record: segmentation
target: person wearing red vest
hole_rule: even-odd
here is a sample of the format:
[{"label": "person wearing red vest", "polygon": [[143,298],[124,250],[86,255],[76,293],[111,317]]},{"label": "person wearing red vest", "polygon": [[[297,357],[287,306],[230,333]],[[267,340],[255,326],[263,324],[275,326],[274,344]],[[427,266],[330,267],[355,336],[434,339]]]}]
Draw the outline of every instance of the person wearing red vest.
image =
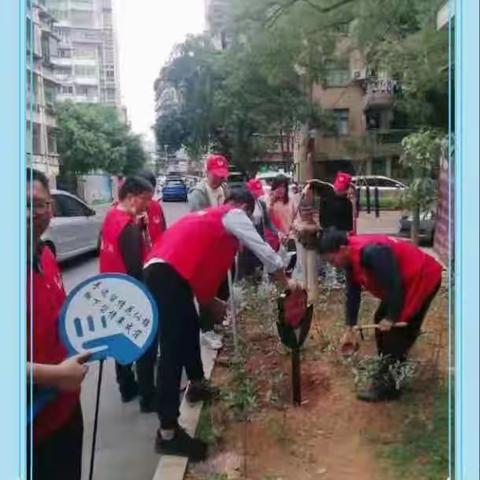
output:
[{"label": "person wearing red vest", "polygon": [[[412,243],[384,235],[350,235],[335,229],[327,229],[322,235],[319,241],[319,250],[332,265],[347,270],[347,332],[343,341],[352,342],[353,328],[356,324],[361,300],[361,289],[367,290],[381,301],[373,319],[378,326],[376,330],[376,339],[378,354],[385,358],[384,365],[369,388],[358,393],[358,399],[366,401],[379,401],[396,399],[401,394],[389,372],[389,367],[392,363],[405,362],[409,351],[419,335],[421,326],[432,301],[441,286],[442,267],[439,262]],[[395,323],[406,323],[407,326],[395,328]]]},{"label": "person wearing red vest", "polygon": [[[66,350],[59,337],[58,320],[62,306],[66,297],[59,268],[51,249],[40,241],[41,236],[48,227],[51,217],[51,200],[47,177],[42,173],[32,169],[27,169],[27,256],[28,260],[27,277],[27,356],[28,390],[33,389],[33,401],[35,406],[47,392],[48,398],[38,410],[33,422],[33,431],[28,431],[28,436],[33,435],[33,455],[28,455],[27,462],[32,462],[33,480],[81,480],[83,422],[80,401],[80,387],[87,371],[85,363],[89,357],[88,353],[68,358]],[[30,450],[30,440],[26,447]]]},{"label": "person wearing red vest", "polygon": [[[147,207],[145,214],[140,218],[140,222],[145,234],[147,249],[150,249],[166,229],[166,222],[163,210],[159,201],[152,198]],[[137,174],[139,176],[150,182],[154,190],[156,189],[156,179],[154,174],[149,171],[143,171]]]},{"label": "person wearing red vest", "polygon": [[[153,187],[148,181],[140,177],[127,177],[119,191],[119,201],[112,206],[105,217],[101,230],[101,237],[99,263],[99,273],[120,273],[129,275],[142,282],[142,276],[143,263],[147,251],[143,234],[137,220],[138,216],[145,212],[153,194]],[[125,366],[116,363],[116,374],[122,401],[128,402],[134,399],[140,391],[140,406],[142,411],[146,412],[151,411],[154,394],[154,388],[150,373],[149,360],[142,358],[137,361],[138,385],[131,365]]]},{"label": "person wearing red vest", "polygon": [[285,289],[298,289],[298,283],[286,277],[281,259],[259,235],[249,217],[253,215],[255,201],[251,193],[244,187],[231,192],[224,205],[188,214],[171,226],[155,244],[146,261],[144,271],[145,282],[157,303],[161,320],[159,329],[160,345],[160,359],[158,367],[158,411],[160,423],[155,445],[158,453],[186,456],[195,461],[204,459],[206,455],[206,443],[192,438],[178,425],[181,374],[184,367],[190,380],[186,395],[188,402],[209,400],[215,393],[205,379],[200,356],[199,317],[195,303],[207,308],[219,319],[225,314],[225,304],[216,298],[218,290],[232,264],[241,242],[261,259],[266,269]]}]

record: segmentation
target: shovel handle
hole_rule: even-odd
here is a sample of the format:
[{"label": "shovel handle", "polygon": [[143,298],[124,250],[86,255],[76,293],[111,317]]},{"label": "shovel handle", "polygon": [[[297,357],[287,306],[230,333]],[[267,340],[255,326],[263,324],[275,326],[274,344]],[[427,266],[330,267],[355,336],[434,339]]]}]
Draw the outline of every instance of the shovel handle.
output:
[{"label": "shovel handle", "polygon": [[[366,324],[368,325],[355,326],[354,329],[355,331],[359,331],[371,329],[378,329],[380,325],[376,324]],[[408,322],[399,322],[393,324],[392,328],[404,328],[408,326]]]}]

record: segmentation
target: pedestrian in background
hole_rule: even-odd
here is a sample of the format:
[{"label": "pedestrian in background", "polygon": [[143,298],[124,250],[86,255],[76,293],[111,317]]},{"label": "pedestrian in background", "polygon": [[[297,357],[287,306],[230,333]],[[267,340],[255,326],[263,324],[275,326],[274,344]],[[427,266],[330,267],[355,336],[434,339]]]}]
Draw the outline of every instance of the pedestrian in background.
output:
[{"label": "pedestrian in background", "polygon": [[286,243],[292,236],[292,227],[297,210],[298,205],[294,198],[291,198],[289,194],[289,181],[287,177],[283,175],[279,175],[273,180],[270,193],[267,200],[268,212],[273,224],[279,232],[282,242]]},{"label": "pedestrian in background", "polygon": [[[145,213],[152,198],[154,190],[150,182],[141,177],[127,177],[119,191],[119,201],[110,208],[104,220],[101,230],[101,239],[99,263],[100,273],[122,273],[142,281],[143,264],[147,251],[142,231],[138,223],[138,216]],[[140,388],[140,406],[142,411],[147,412],[152,411],[154,399],[154,392],[153,375],[150,375],[150,361],[147,356],[146,366],[141,359],[137,362],[138,385],[135,379],[132,365],[123,366],[116,362],[116,374],[121,396],[123,402],[131,402],[138,394]]]},{"label": "pedestrian in background", "polygon": [[[267,242],[272,247],[274,251],[278,251],[279,245],[278,233],[269,216],[267,205],[264,198],[264,190],[261,181],[257,179],[252,179],[247,182],[247,187],[255,199],[255,206],[252,218],[252,221],[261,238]],[[261,261],[257,258],[253,252],[246,247],[243,246],[238,256],[238,268],[237,279],[241,280],[245,278],[249,278],[258,281],[261,277],[261,269],[263,265]]]},{"label": "pedestrian in background", "polygon": [[[47,398],[34,419],[32,431],[28,430],[27,439],[27,474],[32,480],[81,480],[83,429],[83,421],[80,400],[80,388],[88,369],[85,364],[89,357],[88,353],[67,358],[67,352],[60,338],[58,323],[60,312],[66,298],[60,271],[53,252],[41,242],[41,237],[48,227],[52,216],[52,201],[46,176],[37,170],[27,169],[27,329],[27,361],[28,389],[33,388],[33,399],[34,405],[41,401],[42,394],[49,392]],[[30,437],[33,432],[33,453],[30,449]],[[26,397],[30,400],[30,394]]]},{"label": "pedestrian in background", "polygon": [[[208,156],[206,163],[206,178],[196,185],[189,196],[189,208],[191,212],[200,211],[212,207],[217,207],[223,204],[227,195],[227,190],[226,183],[229,173],[229,167],[228,162],[224,156],[213,154]],[[214,350],[218,350],[223,347],[222,336],[216,333],[214,329],[214,320],[209,312],[202,308],[200,313],[201,337],[202,343]],[[217,296],[224,301],[228,300],[229,296],[228,278],[225,278],[219,288]]]},{"label": "pedestrian in background", "polygon": [[[160,202],[154,198],[152,198],[149,203],[146,211],[140,218],[140,225],[144,233],[147,249],[150,249],[156,241],[166,229],[167,226],[164,213]],[[136,175],[150,182],[155,192],[157,182],[155,176],[152,172],[144,170]]]},{"label": "pedestrian in background", "polygon": [[222,319],[227,305],[216,297],[219,287],[232,264],[241,242],[261,259],[266,269],[284,289],[294,290],[300,287],[298,283],[287,278],[280,257],[261,238],[250,220],[255,206],[255,201],[251,193],[244,187],[233,191],[222,206],[188,214],[171,226],[154,246],[145,264],[144,279],[156,302],[162,320],[160,324],[160,360],[158,370],[158,410],[160,425],[156,440],[156,449],[158,453],[185,456],[197,461],[206,458],[207,446],[203,441],[191,437],[179,426],[180,386],[182,368],[186,369],[190,382],[185,396],[189,402],[205,401],[212,398],[216,393],[205,379],[202,364],[200,360],[199,319],[195,303],[197,302],[212,313],[215,318]]}]

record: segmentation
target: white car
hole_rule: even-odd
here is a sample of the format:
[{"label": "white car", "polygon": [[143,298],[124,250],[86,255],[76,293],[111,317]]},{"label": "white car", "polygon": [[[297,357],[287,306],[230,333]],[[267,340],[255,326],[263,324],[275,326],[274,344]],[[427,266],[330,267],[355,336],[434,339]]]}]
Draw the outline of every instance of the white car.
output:
[{"label": "white car", "polygon": [[355,185],[361,189],[361,195],[363,200],[365,200],[365,196],[366,186],[370,187],[370,192],[372,204],[374,200],[374,188],[378,187],[380,202],[383,200],[399,201],[402,194],[406,188],[406,185],[396,180],[384,176],[372,175],[368,175],[366,176],[357,176],[352,179]]},{"label": "white car", "polygon": [[51,247],[56,256],[57,260],[61,262],[83,254],[98,250],[100,231],[104,216],[99,214],[79,198],[65,191],[59,190],[52,190],[51,194],[53,202],[53,217],[47,230],[42,237],[42,240]]},{"label": "white car", "polygon": [[292,184],[293,179],[291,175],[283,172],[265,172],[256,175],[256,179],[261,180],[265,194],[267,196],[270,192],[272,183],[276,177],[281,176],[286,177],[290,183],[289,187],[289,191],[292,195],[293,191]]}]

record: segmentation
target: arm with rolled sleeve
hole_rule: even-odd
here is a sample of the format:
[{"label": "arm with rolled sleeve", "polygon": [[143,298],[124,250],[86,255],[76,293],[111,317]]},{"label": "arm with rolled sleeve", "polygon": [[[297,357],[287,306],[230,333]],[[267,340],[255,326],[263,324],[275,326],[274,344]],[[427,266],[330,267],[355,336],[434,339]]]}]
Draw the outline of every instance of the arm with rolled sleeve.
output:
[{"label": "arm with rolled sleeve", "polygon": [[265,241],[259,235],[252,222],[244,211],[240,209],[235,209],[228,212],[223,218],[223,223],[226,230],[234,236],[258,258],[264,265],[268,273],[273,273],[284,269],[283,261]]}]

